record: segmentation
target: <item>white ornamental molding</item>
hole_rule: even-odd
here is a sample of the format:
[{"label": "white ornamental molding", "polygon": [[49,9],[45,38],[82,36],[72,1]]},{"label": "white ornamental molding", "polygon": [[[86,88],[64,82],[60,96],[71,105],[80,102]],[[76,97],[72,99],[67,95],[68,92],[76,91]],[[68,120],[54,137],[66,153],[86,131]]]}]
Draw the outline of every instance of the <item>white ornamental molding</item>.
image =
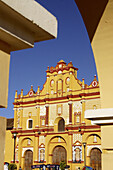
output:
[{"label": "white ornamental molding", "polygon": [[45,144],[45,137],[43,136],[39,136],[39,147],[42,143]]},{"label": "white ornamental molding", "polygon": [[30,150],[33,152],[33,147],[28,147],[26,148],[22,148],[22,157],[24,157],[24,155],[25,151]]},{"label": "white ornamental molding", "polygon": [[46,115],[46,107],[44,106],[40,106],[40,115],[42,116]]},{"label": "white ornamental molding", "polygon": [[82,142],[82,135],[78,133],[79,134],[73,134],[73,142],[74,144],[77,140],[78,141]]},{"label": "white ornamental molding", "polygon": [[72,151],[73,149],[73,161],[75,161],[75,156],[77,147],[80,151],[80,161],[82,161],[82,146],[73,146]]},{"label": "white ornamental molding", "polygon": [[74,102],[73,105],[73,112],[82,112],[82,105],[80,101],[76,101],[78,102]]},{"label": "white ornamental molding", "polygon": [[[43,159],[43,161],[45,161],[45,148],[39,148],[39,161],[41,161],[41,159]],[[44,152],[43,153],[41,153],[41,150],[43,150]],[[41,158],[42,156],[43,158]],[[41,154],[43,154],[41,155]]]},{"label": "white ornamental molding", "polygon": [[52,126],[53,126],[54,122],[53,120],[50,120],[49,125]]}]

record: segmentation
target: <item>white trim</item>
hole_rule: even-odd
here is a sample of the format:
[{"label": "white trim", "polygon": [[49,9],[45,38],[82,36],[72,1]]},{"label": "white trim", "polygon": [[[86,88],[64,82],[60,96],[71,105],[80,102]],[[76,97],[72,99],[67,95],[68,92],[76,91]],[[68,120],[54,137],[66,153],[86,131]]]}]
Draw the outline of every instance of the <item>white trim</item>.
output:
[{"label": "white trim", "polygon": [[13,108],[14,111],[19,109],[17,109],[17,108]]},{"label": "white trim", "polygon": [[[29,129],[33,129],[33,119],[27,119],[27,127],[25,128]],[[32,120],[32,128],[30,128],[28,127],[29,123],[28,125],[29,120]]]},{"label": "white trim", "polygon": [[73,146],[72,149],[72,153],[73,161],[75,161],[75,150],[78,148],[80,151],[80,161],[82,161],[82,146]]},{"label": "white trim", "polygon": [[33,148],[29,147],[27,148],[22,148],[22,158],[24,155],[25,151],[30,150],[33,152]]},{"label": "white trim", "polygon": [[41,161],[40,156],[40,151],[43,149],[44,151],[44,162],[45,160],[45,148],[43,146],[43,148],[39,148],[39,161]]}]

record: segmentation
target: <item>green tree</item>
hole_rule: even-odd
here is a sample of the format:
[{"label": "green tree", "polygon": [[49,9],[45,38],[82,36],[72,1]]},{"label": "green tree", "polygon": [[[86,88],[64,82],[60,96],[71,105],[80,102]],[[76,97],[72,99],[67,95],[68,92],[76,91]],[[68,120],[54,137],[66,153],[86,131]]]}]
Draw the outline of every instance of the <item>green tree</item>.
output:
[{"label": "green tree", "polygon": [[65,170],[66,165],[65,161],[61,161],[60,164],[60,168],[61,170]]},{"label": "green tree", "polygon": [[14,170],[17,169],[17,165],[14,163],[12,163],[8,165],[8,169],[10,170]]}]

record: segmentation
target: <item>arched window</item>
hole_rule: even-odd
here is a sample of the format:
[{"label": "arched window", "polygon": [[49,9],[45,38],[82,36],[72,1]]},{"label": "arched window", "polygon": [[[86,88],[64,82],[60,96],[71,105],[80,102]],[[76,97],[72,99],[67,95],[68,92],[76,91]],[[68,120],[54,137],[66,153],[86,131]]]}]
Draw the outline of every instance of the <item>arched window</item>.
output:
[{"label": "arched window", "polygon": [[65,131],[65,122],[63,118],[59,120],[58,125],[58,131],[60,131],[58,132]]}]

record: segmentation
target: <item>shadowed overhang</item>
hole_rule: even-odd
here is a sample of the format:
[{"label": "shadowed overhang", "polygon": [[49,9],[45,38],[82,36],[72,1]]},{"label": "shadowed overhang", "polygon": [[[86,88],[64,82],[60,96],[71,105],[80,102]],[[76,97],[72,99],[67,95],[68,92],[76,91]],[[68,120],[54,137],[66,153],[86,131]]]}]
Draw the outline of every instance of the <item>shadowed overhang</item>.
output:
[{"label": "shadowed overhang", "polygon": [[75,0],[76,3],[80,12],[84,22],[89,36],[90,42],[92,42],[93,37],[95,33],[97,27],[103,13],[106,6],[108,2],[108,0]]}]

